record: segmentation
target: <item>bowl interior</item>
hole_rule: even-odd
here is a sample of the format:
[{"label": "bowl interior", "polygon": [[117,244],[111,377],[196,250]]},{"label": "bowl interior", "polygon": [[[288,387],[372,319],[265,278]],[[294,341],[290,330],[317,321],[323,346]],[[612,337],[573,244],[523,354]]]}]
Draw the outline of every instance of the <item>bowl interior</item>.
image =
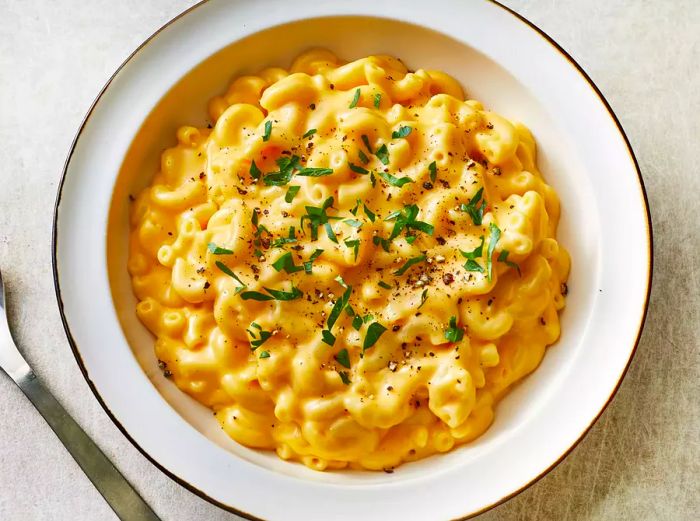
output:
[{"label": "bowl interior", "polygon": [[[304,20],[281,25],[256,33],[219,50],[183,76],[160,100],[148,116],[135,137],[121,166],[111,202],[107,241],[109,274],[113,300],[124,333],[142,369],[167,402],[188,423],[213,442],[226,449],[231,457],[239,457],[262,467],[300,478],[335,483],[366,485],[377,482],[417,479],[429,469],[431,473],[486,458],[488,454],[518,434],[519,427],[534,417],[567,376],[578,357],[585,356],[583,343],[598,285],[601,252],[600,227],[590,177],[578,155],[573,139],[548,110],[548,101],[530,90],[488,56],[461,42],[427,28],[395,20],[356,16],[339,16]],[[153,338],[134,315],[135,300],[126,268],[129,194],[136,194],[148,183],[158,168],[161,151],[175,143],[175,131],[182,124],[207,125],[206,104],[211,97],[224,91],[233,78],[269,66],[287,67],[296,55],[312,46],[328,48],[344,59],[351,60],[371,54],[390,54],[401,58],[409,67],[444,70],[459,80],[470,98],[481,100],[489,109],[529,126],[538,144],[540,170],[561,197],[562,213],[558,237],[571,254],[573,261],[569,284],[572,290],[562,317],[562,337],[547,353],[540,367],[520,384],[498,405],[494,424],[482,437],[447,454],[404,465],[399,473],[392,475],[355,471],[317,473],[299,465],[280,461],[274,454],[250,450],[235,443],[225,435],[209,411],[180,391],[160,373],[153,350]]]}]

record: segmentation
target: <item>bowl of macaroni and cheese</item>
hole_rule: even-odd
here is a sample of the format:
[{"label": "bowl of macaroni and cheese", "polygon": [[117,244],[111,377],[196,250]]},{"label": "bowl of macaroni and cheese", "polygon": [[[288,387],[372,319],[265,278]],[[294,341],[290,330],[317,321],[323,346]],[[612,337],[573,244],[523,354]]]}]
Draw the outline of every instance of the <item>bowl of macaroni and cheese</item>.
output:
[{"label": "bowl of macaroni and cheese", "polygon": [[428,6],[356,1],[326,6],[210,1],[198,5],[157,32],[122,65],[96,100],[74,143],[59,191],[54,229],[54,273],[64,325],[78,362],[100,402],[134,444],[167,474],[212,502],[251,519],[468,518],[512,496],[552,468],[579,441],[611,399],[631,360],[645,315],[649,285],[651,232],[642,182],[627,140],[604,99],[578,66],[544,34],[496,3],[438,1]]}]

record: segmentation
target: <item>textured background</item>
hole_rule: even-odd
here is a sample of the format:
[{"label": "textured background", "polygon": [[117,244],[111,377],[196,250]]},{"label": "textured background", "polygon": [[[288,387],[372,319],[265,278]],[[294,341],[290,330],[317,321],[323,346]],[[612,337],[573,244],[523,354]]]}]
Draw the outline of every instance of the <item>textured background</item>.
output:
[{"label": "textured background", "polygon": [[[628,134],[641,166],[651,205],[655,236],[655,273],[650,312],[636,358],[613,403],[575,451],[551,473],[519,496],[480,517],[479,521],[526,520],[697,520],[700,507],[700,354],[698,334],[700,235],[696,228],[700,182],[698,167],[700,124],[700,2],[696,0],[509,0],[505,2],[551,35],[587,70],[614,108]],[[181,488],[144,459],[110,421],[88,389],[71,354],[61,326],[53,292],[50,257],[52,209],[61,168],[74,133],[91,102],[111,73],[140,42],[173,16],[195,2],[191,0],[0,1],[0,267],[9,286],[9,303],[17,338],[28,360],[55,394],[165,520],[231,520],[236,519]],[[0,520],[110,520],[116,518],[42,420],[9,379],[0,374]]]}]

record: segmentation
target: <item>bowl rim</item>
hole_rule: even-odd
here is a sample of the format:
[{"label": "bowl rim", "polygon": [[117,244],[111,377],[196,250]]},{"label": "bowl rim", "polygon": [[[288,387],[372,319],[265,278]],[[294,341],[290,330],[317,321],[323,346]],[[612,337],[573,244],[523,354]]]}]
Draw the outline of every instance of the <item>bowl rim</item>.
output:
[{"label": "bowl rim", "polygon": [[[638,348],[648,312],[652,288],[654,260],[653,249],[653,226],[647,193],[640,167],[624,128],[604,95],[584,69],[567,51],[542,29],[522,15],[497,0],[485,0],[513,16],[532,30],[572,65],[602,104],[620,135],[636,172],[645,216],[648,262],[644,302],[639,319],[636,337],[627,362],[617,379],[614,387],[599,411],[577,438],[554,462],[522,486],[479,510],[459,518],[458,521],[470,519],[502,504],[521,493],[547,475],[579,445],[610,404],[618,391],[630,367]],[[77,344],[71,332],[65,312],[60,285],[57,258],[58,214],[69,166],[79,139],[96,106],[121,70],[160,33],[180,19],[210,1],[200,0],[169,20],[145,39],[127,56],[106,81],[90,105],[73,138],[63,165],[54,206],[52,225],[51,250],[52,273],[57,304],[61,320],[69,345],[82,374],[94,396],[110,419],[133,446],[157,468],[171,479],[199,497],[222,509],[251,520],[262,519],[219,501],[178,476],[166,468],[140,446],[111,411],[90,377]]]}]

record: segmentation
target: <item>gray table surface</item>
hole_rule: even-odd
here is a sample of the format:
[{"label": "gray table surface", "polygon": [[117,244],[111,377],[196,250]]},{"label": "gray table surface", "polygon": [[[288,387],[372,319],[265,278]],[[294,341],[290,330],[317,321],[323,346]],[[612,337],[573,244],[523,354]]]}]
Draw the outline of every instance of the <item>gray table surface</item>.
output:
[{"label": "gray table surface", "polygon": [[[648,192],[654,224],[655,246],[654,288],[645,330],[634,362],[613,403],[575,451],[553,471],[519,496],[481,516],[478,520],[698,520],[700,505],[700,342],[697,331],[700,297],[700,237],[696,222],[700,189],[700,1],[594,0],[508,0],[504,2],[545,30],[579,61],[607,97],[628,134],[638,158]],[[0,1],[0,267],[9,286],[9,303],[16,335],[27,358],[52,391],[165,520],[236,519],[180,487],[148,462],[123,436],[99,406],[82,377],[64,336],[53,292],[50,243],[53,204],[61,168],[76,129],[101,86],[125,57],[154,30],[194,2],[190,0]],[[0,520],[104,520],[116,518],[53,434],[9,379],[0,373]]]}]

